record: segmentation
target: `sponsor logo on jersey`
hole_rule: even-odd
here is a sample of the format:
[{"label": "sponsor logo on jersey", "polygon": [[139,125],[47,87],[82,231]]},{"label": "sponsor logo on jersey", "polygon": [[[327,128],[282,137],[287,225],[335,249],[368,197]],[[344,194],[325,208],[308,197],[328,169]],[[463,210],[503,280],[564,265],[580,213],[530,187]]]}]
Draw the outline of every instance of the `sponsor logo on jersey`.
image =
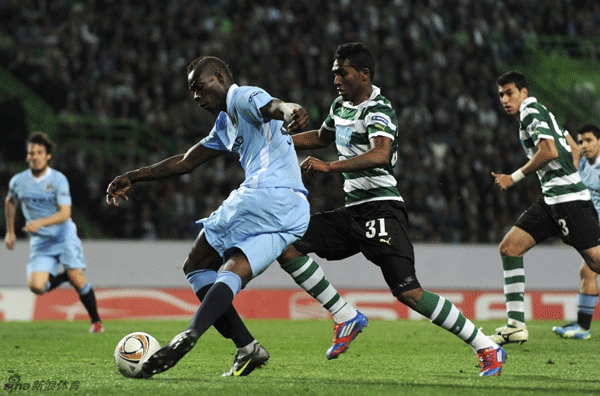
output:
[{"label": "sponsor logo on jersey", "polygon": [[253,101],[253,97],[261,93],[259,92],[261,91],[256,91],[252,92],[249,96],[248,101],[249,102],[251,103]]},{"label": "sponsor logo on jersey", "polygon": [[352,133],[352,129],[348,127],[342,126],[337,126],[336,129],[336,143],[337,145],[346,147],[350,147],[350,142]]},{"label": "sponsor logo on jersey", "polygon": [[388,120],[381,116],[375,115],[374,115],[370,118],[374,121],[382,123],[388,126]]},{"label": "sponsor logo on jersey", "polygon": [[240,149],[241,145],[242,145],[244,140],[243,137],[239,136],[235,139],[235,142],[232,147],[231,149],[232,151],[236,151]]},{"label": "sponsor logo on jersey", "polygon": [[527,128],[530,133],[534,133],[539,126],[541,125],[541,122],[539,120],[535,119],[533,121]]}]

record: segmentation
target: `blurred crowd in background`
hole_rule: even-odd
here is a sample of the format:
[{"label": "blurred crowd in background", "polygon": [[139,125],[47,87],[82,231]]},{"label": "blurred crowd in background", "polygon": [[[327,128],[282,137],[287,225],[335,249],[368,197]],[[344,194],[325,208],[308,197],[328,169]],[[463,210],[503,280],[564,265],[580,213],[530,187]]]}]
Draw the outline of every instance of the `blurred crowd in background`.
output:
[{"label": "blurred crowd in background", "polygon": [[[477,0],[333,0],[321,3],[310,0],[222,0],[218,1],[180,0],[92,0],[78,3],[71,0],[4,0],[0,5],[4,23],[0,24],[0,63],[49,102],[62,118],[79,115],[107,118],[134,118],[154,129],[174,144],[170,150],[158,144],[142,156],[131,139],[122,154],[107,158],[100,140],[89,149],[58,143],[53,166],[65,173],[70,180],[74,204],[98,225],[90,236],[151,239],[194,238],[198,231],[194,221],[210,214],[244,178],[236,156],[224,155],[188,175],[175,179],[133,185],[129,201],[116,208],[104,203],[104,191],[111,180],[119,174],[185,151],[210,132],[215,117],[196,106],[187,88],[186,64],[201,55],[214,55],[227,61],[238,85],[258,85],[276,97],[304,105],[311,117],[311,129],[319,128],[336,96],[331,69],[335,50],[340,43],[360,41],[368,45],[377,60],[374,81],[397,110],[399,125],[399,160],[396,169],[397,185],[407,204],[411,221],[411,234],[414,242],[497,243],[521,212],[540,196],[537,178],[531,177],[505,193],[496,190],[491,171],[511,173],[527,161],[518,139],[517,121],[503,113],[497,97],[496,77],[520,62],[526,40],[545,34],[591,37],[600,35],[600,3],[595,1]],[[313,213],[343,205],[342,177],[335,173],[305,180]],[[309,153],[328,160],[336,159],[334,147]],[[11,169],[4,167],[1,188],[5,189]],[[300,162],[309,152],[298,152]],[[574,132],[577,125],[565,125]]]}]

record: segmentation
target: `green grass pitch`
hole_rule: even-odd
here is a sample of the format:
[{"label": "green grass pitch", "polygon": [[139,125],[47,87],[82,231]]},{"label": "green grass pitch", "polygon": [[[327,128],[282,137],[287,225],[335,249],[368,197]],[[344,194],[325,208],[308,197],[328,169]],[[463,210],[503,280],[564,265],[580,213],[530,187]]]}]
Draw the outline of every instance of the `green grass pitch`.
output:
[{"label": "green grass pitch", "polygon": [[[508,358],[500,377],[479,377],[478,359],[470,347],[451,334],[426,321],[389,321],[373,320],[347,351],[336,360],[329,361],[324,357],[332,336],[332,321],[246,320],[249,329],[272,355],[269,363],[249,376],[240,378],[220,377],[231,366],[235,352],[233,342],[222,338],[214,329],[210,329],[192,350],[175,367],[148,380],[124,378],[115,368],[113,360],[114,349],[119,340],[130,332],[143,331],[153,335],[163,345],[188,325],[189,321],[105,321],[105,334],[88,334],[89,323],[81,321],[0,322],[0,387],[9,382],[20,384],[21,388],[4,389],[5,394],[106,395],[286,395],[462,395],[571,395],[600,394],[600,326],[595,324],[599,337],[584,341],[562,340],[551,332],[552,322],[529,321],[530,340],[522,345],[507,345]],[[487,335],[504,321],[477,321]]]}]

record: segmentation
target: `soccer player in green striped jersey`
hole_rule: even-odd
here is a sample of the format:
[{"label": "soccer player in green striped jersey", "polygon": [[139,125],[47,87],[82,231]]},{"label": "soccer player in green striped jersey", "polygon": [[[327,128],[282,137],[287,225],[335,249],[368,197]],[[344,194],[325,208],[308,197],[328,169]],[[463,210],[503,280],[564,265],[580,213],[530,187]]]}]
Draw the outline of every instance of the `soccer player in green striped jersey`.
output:
[{"label": "soccer player in green striped jersey", "polygon": [[[296,150],[323,148],[335,142],[338,153],[338,161],[326,162],[310,156],[302,162],[301,168],[309,174],[335,172],[343,174],[347,205],[333,211],[314,214],[303,237],[288,247],[279,258],[280,265],[295,278],[302,276],[307,284],[314,285],[319,281],[311,275],[312,259],[306,255],[312,253],[329,260],[338,260],[360,253],[380,268],[391,291],[398,300],[444,329],[451,332],[473,347],[480,361],[482,376],[495,376],[500,374],[507,352],[487,337],[448,300],[436,294],[422,289],[416,277],[413,246],[408,236],[408,214],[402,197],[397,189],[393,169],[397,159],[397,147],[398,127],[395,112],[390,102],[372,82],[375,63],[369,50],[361,42],[340,45],[335,54],[333,66],[334,80],[339,96],[333,103],[329,114],[319,129],[293,135],[293,142]],[[327,358],[334,359],[346,350],[349,344],[367,324],[366,318],[358,311],[354,317],[335,324],[333,344],[326,353]],[[323,305],[327,301],[318,299]]]},{"label": "soccer player in green striped jersey", "polygon": [[508,189],[532,173],[537,173],[542,189],[542,197],[524,212],[504,237],[499,247],[504,271],[504,287],[508,324],[499,328],[490,338],[500,345],[508,343],[522,343],[528,340],[528,332],[525,323],[525,307],[524,300],[525,278],[523,260],[524,254],[536,245],[553,236],[561,237],[563,241],[577,249],[590,269],[600,273],[600,227],[597,214],[590,199],[590,193],[577,170],[580,153],[579,148],[570,134],[558,125],[553,114],[533,97],[529,96],[527,81],[520,72],[510,71],[497,78],[499,98],[507,114],[515,116],[519,121],[519,133],[521,142],[529,159],[525,165],[511,174],[492,173],[496,185],[502,190]]}]

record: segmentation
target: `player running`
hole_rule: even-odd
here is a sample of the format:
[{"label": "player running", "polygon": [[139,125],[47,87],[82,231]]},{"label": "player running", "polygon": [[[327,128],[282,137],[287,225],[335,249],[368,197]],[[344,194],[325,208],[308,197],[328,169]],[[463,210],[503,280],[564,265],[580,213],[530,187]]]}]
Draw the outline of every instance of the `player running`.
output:
[{"label": "player running", "polygon": [[[43,132],[34,132],[27,140],[27,160],[30,168],[17,174],[11,178],[5,204],[6,226],[5,244],[8,249],[13,250],[16,242],[15,217],[18,203],[27,222],[23,230],[28,233],[30,245],[30,254],[27,268],[28,286],[33,293],[40,295],[50,291],[66,281],[70,282],[77,292],[91,319],[90,333],[103,333],[104,329],[99,317],[95,295],[84,274],[85,264],[81,242],[77,234],[77,228],[71,217],[71,207],[72,203],[68,180],[62,173],[50,167],[54,143]],[[62,264],[65,270],[58,275],[59,264]]]},{"label": "player running", "polygon": [[[329,260],[339,260],[362,252],[367,259],[379,267],[393,295],[401,302],[443,328],[451,332],[471,346],[478,356],[481,366],[480,376],[499,376],[507,352],[487,337],[448,300],[434,293],[422,289],[416,277],[413,246],[408,236],[408,216],[404,201],[397,188],[393,168],[397,161],[398,131],[396,115],[390,102],[372,82],[375,62],[368,48],[360,42],[340,45],[335,54],[332,70],[335,76],[334,83],[340,95],[333,103],[329,114],[319,129],[294,135],[293,142],[297,150],[324,148],[335,142],[339,161],[325,162],[311,156],[302,161],[301,168],[309,174],[335,172],[343,174],[347,205],[334,211],[319,213],[311,216],[307,232],[299,240],[288,247],[279,259],[281,266],[300,270],[313,262],[306,254],[312,253]],[[335,327],[334,341],[340,339],[327,352],[328,358],[334,358],[342,352],[345,344],[367,324],[360,316],[344,326]]]},{"label": "player running", "polygon": [[510,71],[497,78],[499,98],[507,114],[514,116],[518,119],[520,140],[529,160],[525,165],[510,175],[492,173],[496,185],[502,190],[508,189],[532,173],[537,173],[542,189],[542,197],[525,211],[504,237],[499,247],[504,271],[504,289],[508,321],[507,325],[497,328],[491,339],[501,345],[508,343],[522,343],[528,340],[529,335],[525,322],[524,300],[525,280],[523,257],[526,252],[549,237],[558,236],[566,243],[574,247],[581,255],[588,266],[595,272],[600,272],[600,226],[597,213],[590,199],[590,192],[583,182],[575,165],[579,158],[579,149],[571,135],[557,124],[553,114],[534,97],[530,97],[526,79],[521,73]]}]

